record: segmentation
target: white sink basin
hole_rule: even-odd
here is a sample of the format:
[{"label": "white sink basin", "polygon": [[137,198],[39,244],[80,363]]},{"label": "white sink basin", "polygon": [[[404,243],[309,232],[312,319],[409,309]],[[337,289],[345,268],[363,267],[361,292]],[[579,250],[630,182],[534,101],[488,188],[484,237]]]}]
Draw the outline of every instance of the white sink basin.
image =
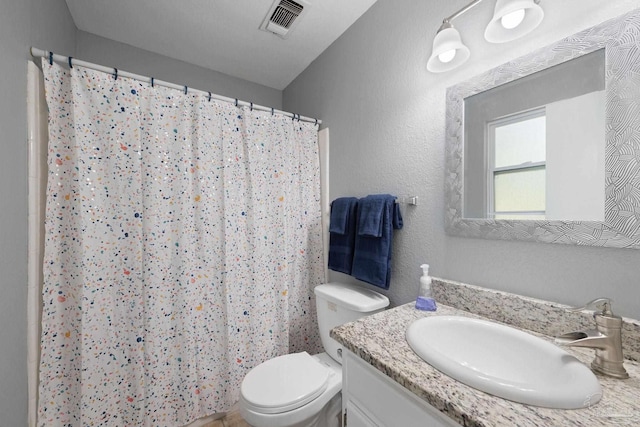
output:
[{"label": "white sink basin", "polygon": [[592,371],[573,356],[550,342],[513,328],[488,321],[456,316],[434,316],[420,319],[412,323],[406,331],[406,339],[413,351],[429,364],[452,378],[477,389],[508,400],[536,406],[561,409],[574,409],[588,407],[598,402],[602,395],[601,386]]}]

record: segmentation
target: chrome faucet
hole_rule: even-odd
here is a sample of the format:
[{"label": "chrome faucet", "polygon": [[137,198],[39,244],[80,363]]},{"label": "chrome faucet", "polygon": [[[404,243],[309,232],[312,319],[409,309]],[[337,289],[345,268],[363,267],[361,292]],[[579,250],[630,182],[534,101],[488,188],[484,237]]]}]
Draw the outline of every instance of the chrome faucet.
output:
[{"label": "chrome faucet", "polygon": [[613,314],[611,307],[611,300],[607,298],[598,298],[588,303],[583,307],[570,309],[574,312],[592,308],[596,309],[593,315],[597,328],[584,331],[571,332],[557,337],[555,341],[558,344],[571,347],[595,348],[595,357],[590,366],[595,372],[621,379],[630,378],[623,365],[622,343],[621,338],[622,318]]}]

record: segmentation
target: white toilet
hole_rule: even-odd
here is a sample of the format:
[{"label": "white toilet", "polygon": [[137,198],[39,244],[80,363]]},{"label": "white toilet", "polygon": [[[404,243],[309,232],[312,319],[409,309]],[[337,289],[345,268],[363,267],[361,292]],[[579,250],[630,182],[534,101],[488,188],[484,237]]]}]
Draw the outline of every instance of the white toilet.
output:
[{"label": "white toilet", "polygon": [[318,324],[323,346],[326,352],[311,356],[306,352],[284,355],[267,361],[252,369],[245,377],[241,385],[240,412],[245,421],[255,427],[336,427],[340,425],[342,377],[341,364],[342,347],[336,341],[329,337],[330,330],[337,326],[383,310],[390,304],[388,298],[376,292],[357,286],[335,283],[328,283],[315,287]]}]

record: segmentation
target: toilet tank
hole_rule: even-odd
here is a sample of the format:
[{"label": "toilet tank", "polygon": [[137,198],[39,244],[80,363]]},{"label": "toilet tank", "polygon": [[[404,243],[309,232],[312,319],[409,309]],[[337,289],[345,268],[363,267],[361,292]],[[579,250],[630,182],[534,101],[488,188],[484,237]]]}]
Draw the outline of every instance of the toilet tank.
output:
[{"label": "toilet tank", "polygon": [[335,327],[384,310],[389,304],[388,298],[381,294],[361,286],[338,283],[328,283],[315,287],[317,316],[319,331],[324,349],[333,359],[340,363],[342,348],[340,344],[329,336],[330,330]]}]

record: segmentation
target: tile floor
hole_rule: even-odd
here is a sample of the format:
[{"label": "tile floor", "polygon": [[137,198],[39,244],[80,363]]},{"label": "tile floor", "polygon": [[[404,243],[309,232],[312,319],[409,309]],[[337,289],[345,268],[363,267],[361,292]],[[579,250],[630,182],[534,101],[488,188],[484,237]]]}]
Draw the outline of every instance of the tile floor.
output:
[{"label": "tile floor", "polygon": [[252,427],[243,420],[238,411],[230,411],[223,419],[216,420],[204,425],[203,427]]}]

